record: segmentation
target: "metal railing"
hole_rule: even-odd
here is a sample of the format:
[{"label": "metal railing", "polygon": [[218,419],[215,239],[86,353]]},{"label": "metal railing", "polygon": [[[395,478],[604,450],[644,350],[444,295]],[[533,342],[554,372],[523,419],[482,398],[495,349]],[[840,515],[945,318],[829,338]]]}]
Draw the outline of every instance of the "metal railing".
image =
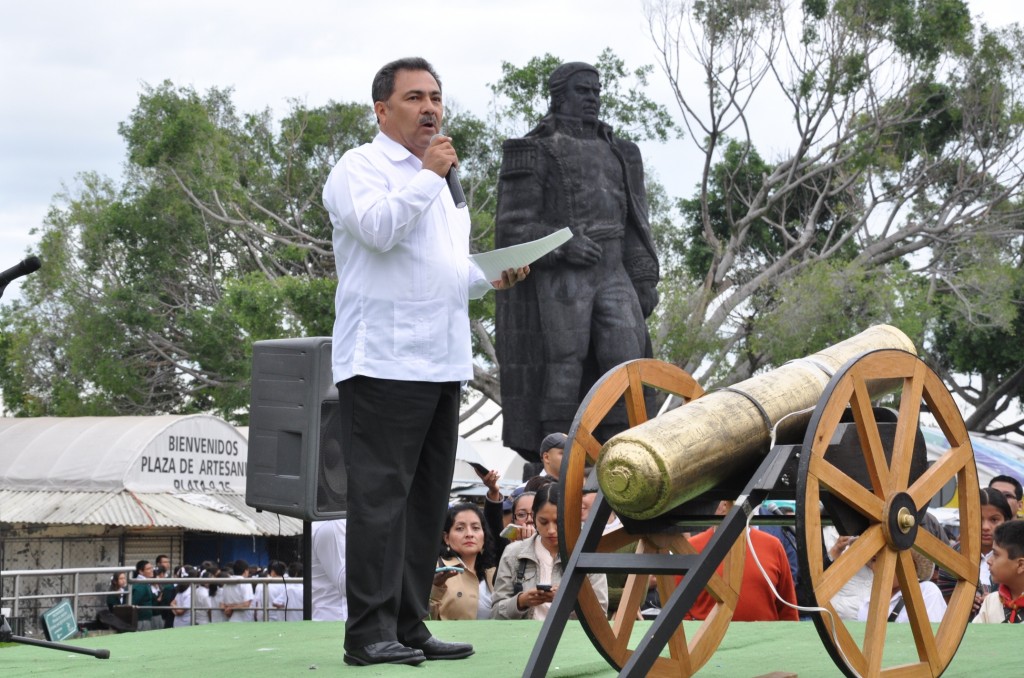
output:
[{"label": "metal railing", "polygon": [[[130,566],[114,566],[109,567],[50,569],[0,571],[0,580],[14,579],[13,594],[9,596],[0,595],[0,607],[6,607],[10,602],[11,618],[19,618],[25,601],[51,599],[55,601],[70,598],[75,620],[79,619],[80,602],[84,599],[104,598],[119,592],[110,590],[93,591],[81,589],[81,576],[101,574],[110,575],[122,572],[129,574],[135,570]],[[253,613],[262,613],[255,618],[269,622],[271,611],[301,611],[302,607],[275,608],[270,601],[270,584],[301,584],[302,579],[283,579],[279,577],[244,578],[163,578],[133,579],[129,577],[127,581],[127,604],[132,604],[132,585],[141,584],[156,586],[185,583],[190,585],[190,593],[194,593],[196,585],[234,586],[241,585],[263,585],[254,601],[261,603],[252,608]],[[21,594],[22,584],[25,578],[60,577],[62,591],[34,594]],[[190,595],[191,624],[196,625],[196,613],[221,608],[209,607],[196,607],[196,595]],[[63,583],[66,576],[72,577],[71,591],[64,591]],[[162,605],[147,607],[155,611],[174,609],[173,606]]]},{"label": "metal railing", "polygon": [[[13,596],[0,596],[0,607],[4,601],[11,601],[11,617],[20,617],[21,601],[47,599],[62,599],[71,597],[73,610],[77,620],[79,611],[79,602],[82,598],[105,597],[112,591],[81,591],[81,575],[96,574],[113,574],[123,572],[130,573],[135,569],[129,566],[117,566],[115,567],[80,568],[37,570],[18,570],[0,571],[0,580],[14,577]],[[21,594],[21,585],[24,578],[29,577],[45,577],[48,576],[60,576],[62,585],[64,576],[73,576],[73,583],[71,592],[48,593],[42,594]]]}]

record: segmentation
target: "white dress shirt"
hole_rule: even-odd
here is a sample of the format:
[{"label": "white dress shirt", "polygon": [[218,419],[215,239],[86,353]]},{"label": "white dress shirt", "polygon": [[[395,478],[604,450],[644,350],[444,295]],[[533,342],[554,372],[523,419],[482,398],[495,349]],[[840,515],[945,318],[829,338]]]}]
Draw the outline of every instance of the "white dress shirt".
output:
[{"label": "white dress shirt", "polygon": [[301,578],[294,578],[285,576],[283,583],[268,584],[269,603],[274,607],[269,612],[269,621],[301,621],[303,616],[303,584]]},{"label": "white dress shirt", "polygon": [[[947,606],[942,594],[937,585],[930,581],[922,581],[920,585],[922,598],[926,608],[926,615],[931,622],[941,622]],[[870,598],[863,601],[857,617],[857,621],[866,621],[871,603]],[[902,592],[898,591],[891,597],[889,607],[889,614],[891,614],[896,605],[902,598]],[[894,621],[900,623],[906,623],[910,621],[905,605]]]},{"label": "white dress shirt", "polygon": [[[246,602],[251,609],[255,598],[253,591],[252,584],[246,583],[233,585],[225,585],[220,588],[219,595],[222,591],[224,597],[219,601],[223,604],[230,605],[235,605]],[[229,618],[225,613],[228,622],[251,622],[255,621],[255,617],[254,612],[250,609],[240,608],[234,608]],[[243,577],[234,574],[230,579],[242,581]]]},{"label": "white dress shirt", "polygon": [[469,257],[470,218],[466,209],[457,209],[442,177],[422,167],[421,161],[398,143],[380,132],[372,143],[347,151],[332,171],[324,187],[323,199],[333,226],[333,247],[337,266],[336,318],[333,333],[333,378],[336,383],[357,375],[388,379],[440,382],[469,380],[473,376],[468,300],[482,296],[492,287]]},{"label": "white dress shirt", "polygon": [[311,532],[311,580],[312,620],[317,621],[342,621],[347,619],[346,574],[345,550],[347,521],[343,519],[327,521],[317,521],[312,523]]}]

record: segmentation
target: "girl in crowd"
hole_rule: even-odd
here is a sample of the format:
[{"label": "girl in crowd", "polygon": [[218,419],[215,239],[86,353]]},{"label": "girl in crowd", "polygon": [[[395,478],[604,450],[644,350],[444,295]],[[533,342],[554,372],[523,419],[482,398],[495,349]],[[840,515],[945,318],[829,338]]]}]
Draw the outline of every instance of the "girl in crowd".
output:
[{"label": "girl in crowd", "polygon": [[119,572],[112,575],[111,580],[110,589],[111,593],[106,597],[106,603],[109,611],[113,611],[114,606],[127,604],[127,595],[128,591],[127,582],[127,572]]},{"label": "girl in crowd", "polygon": [[486,619],[490,617],[495,568],[493,538],[489,537],[485,525],[483,512],[475,504],[461,503],[450,508],[447,513],[444,527],[442,556],[438,559],[438,568],[461,568],[452,570],[444,570],[436,572],[430,598],[430,617],[437,620],[468,619]]},{"label": "girl in crowd", "polygon": [[[510,544],[505,550],[498,566],[492,602],[492,619],[544,619],[559,585],[562,574],[562,564],[560,560],[557,509],[560,487],[556,481],[539,487],[535,494],[532,509],[536,533],[527,539]],[[608,600],[607,580],[605,574],[589,574],[589,579],[601,605],[607,612]]]},{"label": "girl in crowd", "polygon": [[[980,543],[981,559],[978,589],[971,615],[972,620],[977,613],[984,598],[993,588],[988,562],[988,557],[992,550],[995,528],[1012,518],[1010,507],[1006,499],[1000,491],[987,487],[980,490],[981,515],[981,534]],[[937,584],[942,592],[944,598],[948,602],[957,582],[957,577],[939,567]],[[958,544],[953,548],[960,549]]]},{"label": "girl in crowd", "polygon": [[[192,602],[192,586],[188,583],[178,583],[176,587],[176,594],[171,602],[172,611],[175,616],[173,622],[173,628],[187,627],[193,625]],[[198,569],[187,565],[180,568],[177,577],[198,578]],[[198,619],[204,611],[199,610],[199,596],[197,596],[196,613],[196,624],[200,623]],[[197,590],[203,586],[195,585]]]},{"label": "girl in crowd", "polygon": [[[228,621],[224,614],[224,610],[220,608],[220,602],[222,597],[223,589],[216,583],[218,579],[228,579],[219,567],[214,567],[203,572],[203,579],[209,579],[211,583],[203,587],[204,592],[196,594],[200,597],[196,598],[196,624],[214,624]],[[200,608],[200,603],[209,610],[209,615],[204,620]]]}]

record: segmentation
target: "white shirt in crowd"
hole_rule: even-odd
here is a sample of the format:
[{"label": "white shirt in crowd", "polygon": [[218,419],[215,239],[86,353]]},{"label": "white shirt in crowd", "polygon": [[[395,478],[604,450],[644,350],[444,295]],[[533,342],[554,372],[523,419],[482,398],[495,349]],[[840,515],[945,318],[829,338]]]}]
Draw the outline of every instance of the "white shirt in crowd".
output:
[{"label": "white shirt in crowd", "polygon": [[212,602],[210,597],[208,588],[203,585],[194,586],[195,608],[195,625],[201,625],[210,623]]},{"label": "white shirt in crowd", "polygon": [[[221,605],[236,605],[244,602],[248,604],[249,608],[253,607],[254,596],[252,585],[248,583],[241,584],[225,584],[220,587],[218,595]],[[243,609],[239,608],[234,610],[227,620],[233,622],[251,622],[255,620],[254,613],[251,609]],[[230,580],[244,580],[242,576],[232,575]]]},{"label": "white shirt in crowd", "polygon": [[267,600],[270,607],[268,615],[269,621],[302,621],[303,589],[302,579],[285,576],[283,582],[267,584]]},{"label": "white shirt in crowd", "polygon": [[[184,611],[181,615],[176,614],[173,621],[173,628],[187,627],[192,625],[191,595],[191,586],[183,591],[177,592],[173,601],[173,606]],[[199,612],[197,612],[197,617],[199,616]]]},{"label": "white shirt in crowd", "polygon": [[[921,592],[926,608],[928,619],[933,622],[941,622],[947,607],[946,603],[938,586],[930,581],[920,582]],[[857,621],[866,621],[871,601],[869,597],[862,604],[857,617]],[[898,591],[891,598],[888,610],[890,615],[895,608],[898,602],[902,600],[902,592]],[[900,623],[906,623],[910,621],[905,604],[901,610],[894,621]]]},{"label": "white shirt in crowd", "polygon": [[343,519],[327,521],[317,521],[312,524],[311,588],[312,604],[312,619],[316,621],[341,621],[347,619],[346,576],[345,546],[347,521]]}]

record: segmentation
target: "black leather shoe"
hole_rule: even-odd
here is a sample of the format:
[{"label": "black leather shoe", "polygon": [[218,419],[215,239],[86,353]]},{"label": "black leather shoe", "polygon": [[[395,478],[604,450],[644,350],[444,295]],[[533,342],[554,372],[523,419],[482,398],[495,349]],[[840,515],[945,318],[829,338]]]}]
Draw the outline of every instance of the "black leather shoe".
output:
[{"label": "black leather shoe", "polygon": [[427,658],[421,650],[408,647],[396,641],[385,641],[367,645],[356,650],[346,651],[344,655],[345,664],[360,666],[379,664],[399,664],[416,665],[421,663]]},{"label": "black leather shoe", "polygon": [[465,658],[475,653],[472,645],[467,643],[446,642],[438,639],[434,636],[422,643],[410,643],[409,646],[421,651],[428,660],[451,660]]}]

